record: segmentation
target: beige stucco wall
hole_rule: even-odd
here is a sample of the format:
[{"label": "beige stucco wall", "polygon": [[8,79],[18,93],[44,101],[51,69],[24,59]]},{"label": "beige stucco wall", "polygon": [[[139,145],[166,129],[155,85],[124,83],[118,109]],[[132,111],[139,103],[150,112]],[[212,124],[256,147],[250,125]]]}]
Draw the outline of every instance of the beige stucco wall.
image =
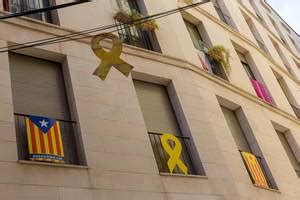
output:
[{"label": "beige stucco wall", "polygon": [[[67,90],[73,94],[70,98],[74,118],[78,123],[82,137],[88,167],[61,167],[23,163],[18,162],[8,57],[7,53],[0,53],[0,199],[21,200],[70,200],[99,200],[139,199],[150,200],[184,200],[188,199],[223,200],[275,200],[298,200],[300,196],[300,182],[282,147],[271,122],[275,122],[289,129],[294,139],[294,145],[299,161],[300,129],[300,122],[295,116],[273,74],[271,68],[284,77],[300,106],[299,82],[288,74],[277,61],[271,60],[265,55],[248,39],[247,34],[241,35],[217,21],[216,15],[208,14],[213,5],[205,5],[208,9],[202,10],[194,9],[186,12],[203,23],[213,45],[222,44],[230,49],[232,70],[229,77],[230,83],[222,80],[203,71],[192,43],[179,13],[159,21],[161,28],[156,32],[164,54],[154,53],[126,45],[122,58],[134,66],[134,71],[128,79],[113,68],[105,82],[91,75],[100,62],[90,49],[89,40],[73,41],[33,48],[19,52],[39,57],[62,62],[67,80]],[[133,84],[132,78],[163,84],[174,88],[176,92],[206,173],[206,177],[160,176],[158,170]],[[280,191],[270,191],[253,186],[219,106],[217,96],[227,100],[242,108],[277,184]],[[61,26],[69,29],[80,30],[113,23],[110,0],[93,2],[72,8],[65,9],[59,13]],[[22,19],[12,19],[0,22],[0,47],[13,43],[20,43],[67,33],[68,31],[32,20]],[[271,107],[258,99],[234,50],[231,40],[240,45],[250,53],[260,73],[271,92],[277,107]],[[145,1],[151,13],[158,12],[176,7],[177,1],[164,0],[152,2]],[[243,24],[239,11],[233,15],[237,24]]]}]

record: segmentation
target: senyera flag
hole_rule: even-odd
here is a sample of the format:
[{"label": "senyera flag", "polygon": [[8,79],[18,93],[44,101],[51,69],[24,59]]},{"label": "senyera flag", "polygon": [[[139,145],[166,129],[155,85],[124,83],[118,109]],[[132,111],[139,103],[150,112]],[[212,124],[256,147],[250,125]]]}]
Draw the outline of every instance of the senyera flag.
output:
[{"label": "senyera flag", "polygon": [[26,124],[29,153],[29,159],[35,161],[53,162],[60,163],[64,163],[64,153],[62,137],[61,136],[60,123],[56,120],[44,117],[34,116],[25,117]]}]

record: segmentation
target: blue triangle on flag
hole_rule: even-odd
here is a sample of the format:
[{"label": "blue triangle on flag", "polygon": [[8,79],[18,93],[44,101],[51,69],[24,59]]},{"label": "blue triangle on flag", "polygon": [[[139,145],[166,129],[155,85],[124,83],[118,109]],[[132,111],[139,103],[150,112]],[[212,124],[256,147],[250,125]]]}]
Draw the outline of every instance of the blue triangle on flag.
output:
[{"label": "blue triangle on flag", "polygon": [[45,135],[54,124],[55,124],[56,120],[49,118],[45,117],[33,116],[29,116],[29,118]]}]

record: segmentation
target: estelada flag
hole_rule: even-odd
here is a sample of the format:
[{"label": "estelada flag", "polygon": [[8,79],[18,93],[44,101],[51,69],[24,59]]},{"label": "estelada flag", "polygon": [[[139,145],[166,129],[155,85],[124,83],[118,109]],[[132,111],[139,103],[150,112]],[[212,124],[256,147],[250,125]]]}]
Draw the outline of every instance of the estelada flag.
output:
[{"label": "estelada flag", "polygon": [[55,162],[60,163],[64,163],[64,151],[59,122],[53,119],[48,118],[44,117],[34,116],[25,117],[26,126],[29,152],[29,159],[35,161]]},{"label": "estelada flag", "polygon": [[246,166],[250,175],[252,178],[254,185],[266,188],[270,188],[269,187],[267,180],[263,171],[255,155],[252,154],[247,152],[241,152],[243,158]]}]

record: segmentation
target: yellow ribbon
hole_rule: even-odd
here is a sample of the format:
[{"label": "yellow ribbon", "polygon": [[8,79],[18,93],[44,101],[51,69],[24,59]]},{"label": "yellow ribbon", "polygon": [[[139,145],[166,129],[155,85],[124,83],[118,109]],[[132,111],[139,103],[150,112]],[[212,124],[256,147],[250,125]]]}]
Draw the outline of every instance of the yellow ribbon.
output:
[{"label": "yellow ribbon", "polygon": [[[180,141],[178,138],[171,134],[163,134],[161,137],[161,142],[164,149],[169,155],[170,157],[167,163],[169,169],[172,174],[174,169],[175,169],[176,165],[182,170],[183,173],[187,175],[188,173],[188,169],[181,159],[180,160],[180,156],[182,151],[182,146]],[[175,144],[174,148],[172,148],[168,142],[169,140],[173,141]]]},{"label": "yellow ribbon", "polygon": [[[103,80],[105,80],[112,66],[113,66],[123,74],[128,77],[133,67],[121,59],[120,56],[122,52],[122,41],[116,36],[110,33],[103,33],[105,34],[100,34],[93,37],[91,43],[92,49],[96,56],[102,60],[101,64],[99,65],[93,74],[97,76]],[[100,44],[100,41],[104,39],[111,39],[113,45],[110,51],[106,52]]]}]

